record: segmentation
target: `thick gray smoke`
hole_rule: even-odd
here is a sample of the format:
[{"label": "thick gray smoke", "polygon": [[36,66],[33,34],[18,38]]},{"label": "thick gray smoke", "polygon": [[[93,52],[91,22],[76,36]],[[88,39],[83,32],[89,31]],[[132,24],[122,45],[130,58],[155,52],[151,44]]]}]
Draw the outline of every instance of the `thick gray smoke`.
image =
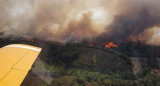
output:
[{"label": "thick gray smoke", "polygon": [[128,1],[127,5],[126,3],[124,4],[126,7],[126,12],[124,9],[123,12],[120,14],[116,15],[113,21],[110,25],[106,27],[107,29],[105,30],[109,30],[110,35],[114,35],[114,37],[120,39],[118,38],[122,39],[127,37],[131,35],[137,35],[141,33],[146,29],[148,29],[152,27],[159,26],[160,22],[160,9],[158,9],[160,6],[158,4],[160,1],[152,1],[150,0],[146,1],[148,0],[137,1],[133,0],[135,1]]},{"label": "thick gray smoke", "polygon": [[[159,38],[159,35],[154,36],[156,35],[154,34],[160,34],[159,30],[158,28],[156,29],[153,28],[158,27],[160,26],[160,8],[159,10],[160,4],[159,6],[160,1],[156,0],[140,0],[142,1],[134,0],[122,0],[117,3],[119,3],[118,6],[117,10],[118,10],[117,14],[115,15],[113,20],[111,24],[107,26],[103,34],[99,37],[97,38],[100,40],[107,40],[122,41],[127,40],[136,41],[149,42],[150,44],[154,44],[159,45],[160,41],[155,43],[155,41],[153,41],[153,39],[155,39]],[[155,30],[156,30],[158,31],[156,32]],[[152,30],[147,30],[150,29]],[[152,42],[150,41],[152,40]]]},{"label": "thick gray smoke", "polygon": [[[36,1],[30,0],[1,0],[0,11],[1,12],[0,17],[1,21],[0,22],[0,28],[1,32],[4,32],[4,36],[23,37],[36,37],[45,40],[60,41],[65,42],[69,41],[78,42],[82,41],[85,37],[91,39],[96,36],[102,32],[103,28],[110,18],[108,18],[109,13],[108,15],[108,12],[111,7],[108,6],[113,2],[107,1],[105,1],[105,2],[107,6],[102,6],[103,2],[101,2],[98,0],[87,0],[89,1],[83,0],[51,0],[34,0]],[[107,21],[103,21],[103,18],[108,19]],[[104,14],[107,14],[107,16]]]},{"label": "thick gray smoke", "polygon": [[159,45],[160,41],[155,41],[160,37],[160,33],[159,29],[160,25],[160,9],[159,0],[101,0],[62,0],[7,0],[0,0],[0,13],[1,11],[0,17],[1,21],[0,22],[0,31],[4,33],[3,37],[7,36],[16,37],[35,37],[44,40],[58,41],[65,42],[80,42],[86,39],[89,41],[119,41],[129,40],[132,41],[141,41],[146,43]]}]

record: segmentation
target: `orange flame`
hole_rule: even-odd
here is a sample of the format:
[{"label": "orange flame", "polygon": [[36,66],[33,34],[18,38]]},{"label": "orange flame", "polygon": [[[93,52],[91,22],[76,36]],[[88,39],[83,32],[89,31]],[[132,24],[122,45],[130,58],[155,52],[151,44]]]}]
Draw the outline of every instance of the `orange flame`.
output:
[{"label": "orange flame", "polygon": [[[114,45],[114,42],[108,42],[110,43],[106,42],[105,43],[105,48],[118,47],[115,43]],[[106,45],[106,43],[107,43],[107,44]]]}]

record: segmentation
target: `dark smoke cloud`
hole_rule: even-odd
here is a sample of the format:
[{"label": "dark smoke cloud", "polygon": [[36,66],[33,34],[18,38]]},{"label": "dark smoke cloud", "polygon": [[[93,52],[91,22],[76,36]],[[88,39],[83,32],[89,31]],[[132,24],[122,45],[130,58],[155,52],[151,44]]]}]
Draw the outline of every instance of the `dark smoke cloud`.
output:
[{"label": "dark smoke cloud", "polygon": [[[123,0],[120,2],[123,4],[119,4],[119,7],[121,8],[118,8],[120,12],[118,13],[120,14],[115,15],[113,22],[108,26],[106,28],[106,32],[101,36],[99,36],[103,38],[103,41],[106,37],[106,40],[113,40],[118,41],[127,39],[130,36],[136,36],[144,32],[144,30],[155,27],[160,25],[160,11],[159,7],[160,7],[158,3],[160,3],[160,1],[156,0],[152,1],[148,0],[136,1],[138,0],[131,1],[133,0]],[[125,4],[123,3],[122,2],[125,2]],[[122,5],[122,9],[121,7]]]},{"label": "dark smoke cloud", "polygon": [[[38,38],[42,40],[46,40],[66,42],[80,42],[86,39],[89,41],[97,42],[112,41],[119,41],[129,40],[134,41],[138,40],[146,43],[153,44],[156,42],[152,40],[157,39],[159,36],[157,32],[152,29],[160,26],[160,9],[159,0],[102,0],[47,0],[34,0],[36,1],[30,0],[0,0],[0,13],[1,11],[0,17],[1,21],[0,22],[0,32],[4,32],[4,36],[23,37],[34,37]],[[160,42],[155,43],[160,45]]]}]

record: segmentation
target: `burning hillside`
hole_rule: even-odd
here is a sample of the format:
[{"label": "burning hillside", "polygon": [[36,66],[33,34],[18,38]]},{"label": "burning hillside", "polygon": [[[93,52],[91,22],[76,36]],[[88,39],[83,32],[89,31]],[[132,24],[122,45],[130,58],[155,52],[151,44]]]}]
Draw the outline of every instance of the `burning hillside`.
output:
[{"label": "burning hillside", "polygon": [[[49,83],[43,86],[51,86],[49,85],[58,86],[86,86],[90,85],[97,86],[142,86],[160,86],[160,71],[160,57],[160,39],[159,41],[160,35],[160,0],[0,0],[0,47],[10,44],[27,44],[37,46],[43,49],[39,57],[43,62],[35,66],[37,75],[41,77],[40,81],[44,80],[42,81],[47,81],[47,73],[50,73],[51,79]],[[40,72],[36,70],[44,70],[36,66],[42,66],[46,70]],[[28,86],[30,79],[24,84]],[[35,75],[31,73],[32,77],[35,77]],[[41,76],[42,73],[45,76]],[[32,83],[35,84],[34,80]]]},{"label": "burning hillside", "polygon": [[[66,86],[75,85],[86,85],[91,82],[91,85],[97,84],[98,85],[107,85],[106,80],[111,80],[112,82],[108,84],[110,85],[117,86],[121,85],[124,86],[129,84],[131,86],[137,84],[135,85],[141,84],[147,86],[151,86],[148,84],[155,84],[154,86],[160,86],[158,85],[159,71],[158,73],[160,65],[159,62],[160,53],[159,55],[160,47],[157,47],[143,44],[139,42],[133,43],[127,43],[129,42],[119,44],[115,42],[107,42],[103,43],[100,47],[100,44],[89,44],[93,47],[88,46],[88,44],[74,43],[69,43],[63,44],[58,42],[54,42],[48,41],[48,42],[35,39],[31,40],[21,39],[16,39],[10,38],[6,39],[0,38],[0,46],[2,47],[5,45],[19,43],[32,45],[42,47],[43,49],[39,57],[43,62],[44,63],[41,63],[37,60],[38,65],[34,65],[30,73],[35,73],[36,74],[31,76],[30,74],[29,74],[25,80],[22,85],[27,86],[30,84],[34,84],[34,86],[40,86],[38,85],[42,83],[46,84],[43,81],[50,79],[50,81],[46,81],[51,85],[46,85],[48,86],[52,85],[55,86],[59,85],[62,86],[65,84]],[[146,83],[142,83],[146,80],[151,82]],[[110,47],[111,49],[104,48],[104,46]],[[50,75],[50,76],[46,75],[46,70]],[[149,77],[147,76],[152,77],[152,81]],[[83,77],[83,82],[79,82],[82,80]],[[41,68],[39,67],[43,67],[43,69]],[[156,71],[156,73],[153,72]],[[153,75],[156,74],[156,76]],[[121,83],[118,82],[121,81]],[[150,73],[152,72],[153,74]],[[39,76],[40,78],[37,77]]]}]

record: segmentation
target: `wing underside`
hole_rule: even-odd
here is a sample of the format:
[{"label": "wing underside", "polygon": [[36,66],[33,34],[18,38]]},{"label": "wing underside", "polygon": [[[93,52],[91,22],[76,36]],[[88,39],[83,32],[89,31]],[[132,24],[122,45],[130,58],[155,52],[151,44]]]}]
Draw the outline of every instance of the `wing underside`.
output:
[{"label": "wing underside", "polygon": [[41,48],[31,46],[27,45],[19,44],[11,44],[13,45],[9,45],[4,47],[0,49],[0,86],[20,86],[20,85],[24,79],[28,72],[31,68],[32,65],[39,54],[41,50]]}]

